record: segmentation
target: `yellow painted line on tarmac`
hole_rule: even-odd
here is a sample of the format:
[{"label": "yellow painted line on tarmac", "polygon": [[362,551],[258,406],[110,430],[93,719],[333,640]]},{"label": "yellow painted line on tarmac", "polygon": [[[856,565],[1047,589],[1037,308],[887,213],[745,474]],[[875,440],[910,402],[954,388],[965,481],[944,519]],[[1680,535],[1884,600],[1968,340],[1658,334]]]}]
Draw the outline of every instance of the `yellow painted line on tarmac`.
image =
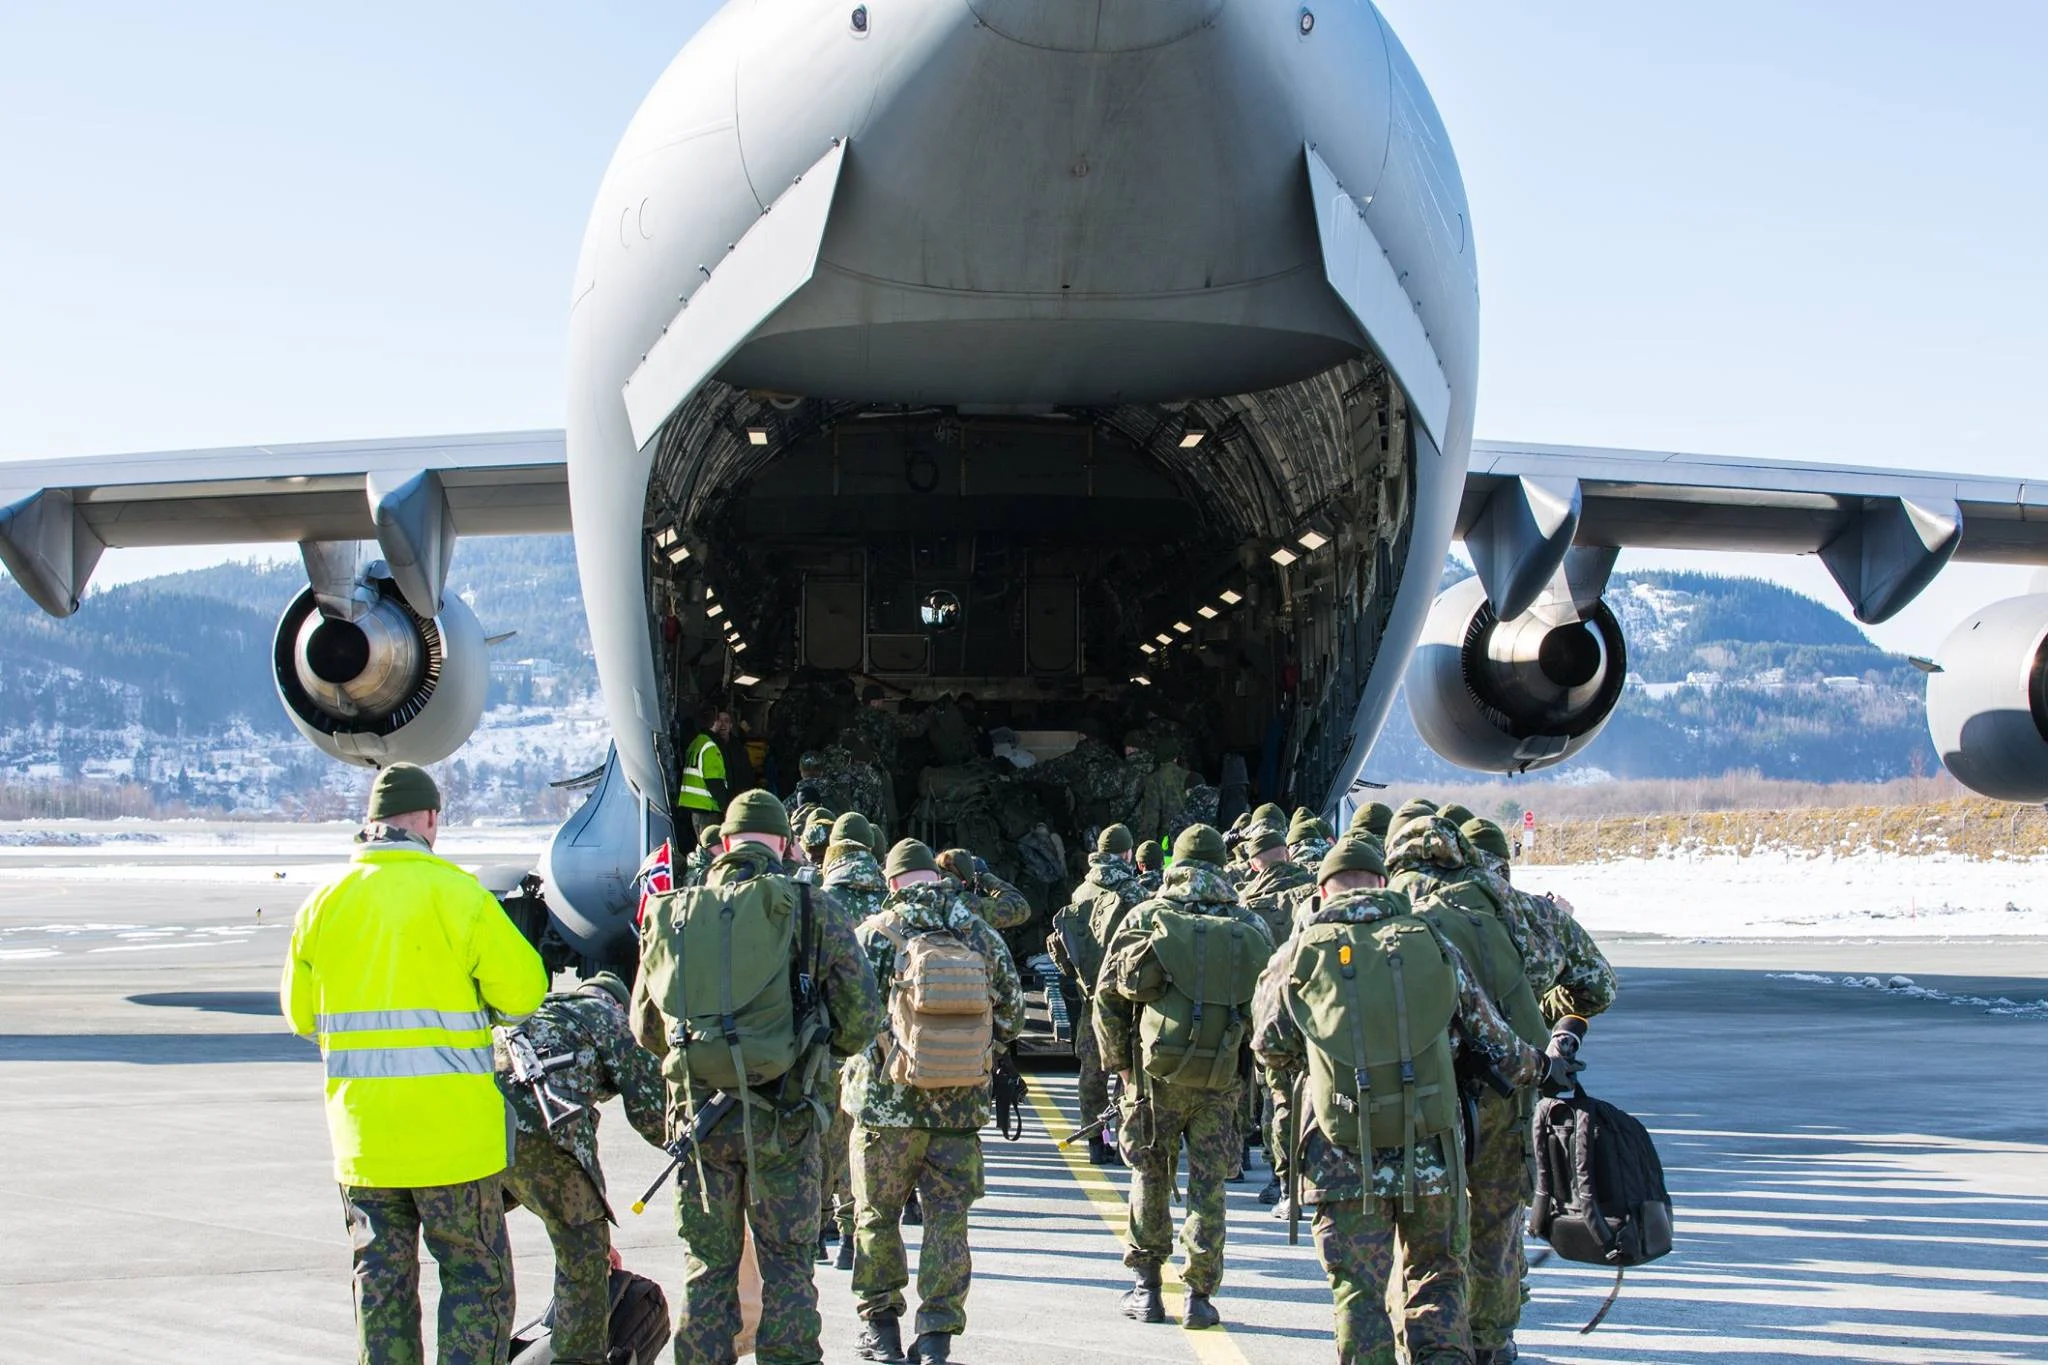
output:
[{"label": "yellow painted line on tarmac", "polygon": [[[1121,1247],[1127,1227],[1128,1198],[1103,1168],[1088,1162],[1085,1145],[1058,1147],[1056,1134],[1067,1134],[1075,1128],[1048,1095],[1036,1085],[1026,1085],[1030,1102],[1055,1149],[1099,1216]],[[1226,1325],[1211,1329],[1181,1332],[1203,1365],[1249,1365],[1249,1360],[1228,1334]],[[1162,1268],[1162,1285],[1167,1292],[1178,1298],[1185,1290],[1171,1263]]]}]

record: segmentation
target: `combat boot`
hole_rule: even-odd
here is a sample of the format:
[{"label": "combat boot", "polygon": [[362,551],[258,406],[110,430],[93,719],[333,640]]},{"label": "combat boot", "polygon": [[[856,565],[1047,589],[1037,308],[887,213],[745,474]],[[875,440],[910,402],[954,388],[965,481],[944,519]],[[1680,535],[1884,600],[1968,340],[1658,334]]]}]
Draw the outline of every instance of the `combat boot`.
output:
[{"label": "combat boot", "polygon": [[1163,1323],[1166,1318],[1158,1270],[1140,1271],[1135,1286],[1122,1297],[1122,1311],[1125,1316],[1137,1321],[1153,1324]]},{"label": "combat boot", "polygon": [[1511,1341],[1504,1346],[1488,1349],[1476,1350],[1474,1357],[1475,1365],[1513,1365],[1519,1358],[1518,1348]]},{"label": "combat boot", "polygon": [[1191,1291],[1187,1295],[1182,1322],[1184,1330],[1200,1330],[1218,1326],[1221,1320],[1208,1295]]},{"label": "combat boot", "polygon": [[828,1248],[828,1237],[821,1231],[817,1240],[814,1259],[818,1263],[828,1263],[831,1259],[831,1254]]},{"label": "combat boot", "polygon": [[857,1342],[856,1355],[865,1360],[883,1362],[903,1362],[905,1358],[902,1346],[899,1319],[890,1314],[866,1320]]},{"label": "combat boot", "polygon": [[1283,1197],[1284,1190],[1281,1182],[1277,1174],[1272,1176],[1258,1194],[1258,1199],[1261,1204],[1268,1205],[1277,1205]]},{"label": "combat boot", "polygon": [[843,1235],[840,1241],[835,1262],[835,1269],[849,1271],[853,1270],[855,1253],[854,1240],[851,1235]]},{"label": "combat boot", "polygon": [[913,1189],[908,1196],[903,1207],[900,1223],[905,1226],[921,1226],[923,1222],[921,1205],[917,1192]]},{"label": "combat boot", "polygon": [[951,1333],[927,1332],[918,1337],[911,1353],[912,1359],[922,1365],[949,1365]]},{"label": "combat boot", "polygon": [[1114,1159],[1107,1144],[1099,1135],[1092,1135],[1088,1140],[1088,1160],[1091,1165],[1102,1166],[1111,1164]]}]

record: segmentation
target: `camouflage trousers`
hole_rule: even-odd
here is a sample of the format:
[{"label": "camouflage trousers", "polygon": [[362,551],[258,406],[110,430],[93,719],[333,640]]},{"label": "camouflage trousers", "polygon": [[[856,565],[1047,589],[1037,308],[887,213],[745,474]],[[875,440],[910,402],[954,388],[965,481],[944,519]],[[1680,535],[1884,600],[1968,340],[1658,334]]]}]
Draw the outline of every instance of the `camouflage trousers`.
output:
[{"label": "camouflage trousers", "polygon": [[686,1247],[682,1313],[675,1337],[675,1365],[733,1365],[733,1342],[742,1327],[737,1277],[746,1233],[751,1230],[762,1279],[762,1315],[755,1356],[760,1365],[818,1365],[820,1323],[813,1272],[822,1169],[822,1143],[817,1118],[806,1111],[777,1121],[758,1108],[754,1120],[754,1161],[751,1169],[739,1115],[732,1115],[698,1145],[698,1159],[682,1164],[677,1180],[677,1226]]},{"label": "camouflage trousers", "polygon": [[551,1343],[555,1365],[606,1365],[609,1337],[610,1236],[605,1201],[577,1159],[544,1137],[520,1134],[512,1167],[505,1173],[505,1191],[541,1219],[554,1251],[554,1310]]},{"label": "camouflage trousers", "polygon": [[511,1256],[505,1228],[502,1183],[497,1176],[450,1186],[415,1188],[341,1187],[346,1219],[353,1249],[354,1290],[359,1341],[359,1365],[424,1365],[419,1288],[419,1243],[424,1240],[438,1267],[441,1288],[437,1324],[437,1355],[440,1365],[503,1365],[508,1356],[515,1306]]},{"label": "camouflage trousers", "polygon": [[969,1208],[985,1193],[983,1158],[978,1133],[971,1131],[855,1126],[851,1164],[857,1207],[853,1288],[862,1320],[901,1316],[907,1305],[902,1291],[910,1279],[900,1224],[903,1207],[913,1189],[919,1192],[924,1218],[917,1270],[918,1296],[917,1333],[960,1334],[966,1327],[965,1304],[972,1276],[968,1231]]},{"label": "camouflage trousers", "polygon": [[1525,1298],[1526,1261],[1523,1239],[1527,1205],[1534,1192],[1527,1147],[1530,1127],[1521,1093],[1506,1099],[1489,1092],[1481,1098],[1477,1156],[1468,1169],[1470,1197],[1469,1314],[1473,1343],[1476,1350],[1498,1349],[1512,1342]]},{"label": "camouflage trousers", "polygon": [[1101,1116],[1109,1101],[1108,1075],[1101,1064],[1099,1048],[1094,1029],[1091,1003],[1084,998],[1078,1011],[1073,1013],[1075,1033],[1073,1047],[1079,1068],[1078,1085],[1078,1100],[1082,1124],[1091,1123]]},{"label": "camouflage trousers", "polygon": [[832,1120],[823,1137],[823,1175],[821,1187],[820,1234],[829,1226],[836,1226],[843,1238],[852,1236],[855,1222],[855,1203],[850,1177],[850,1143],[853,1131],[853,1119],[835,1104],[832,1110]]},{"label": "camouflage trousers", "polygon": [[1173,1224],[1170,1203],[1183,1139],[1188,1150],[1187,1214],[1180,1236],[1187,1265],[1182,1279],[1191,1292],[1213,1294],[1221,1283],[1226,1230],[1226,1177],[1241,1141],[1235,1115],[1242,1103],[1239,1090],[1206,1091],[1145,1079],[1141,1083],[1142,1097],[1126,1091],[1119,1134],[1131,1177],[1124,1263],[1149,1280],[1172,1254]]},{"label": "camouflage trousers", "polygon": [[[1411,1211],[1404,1213],[1398,1197],[1318,1203],[1312,1225],[1318,1251],[1333,1294],[1339,1365],[1397,1365],[1395,1337],[1389,1306],[1389,1285],[1397,1273],[1405,1277],[1405,1304],[1400,1310],[1407,1365],[1468,1365],[1472,1358],[1466,1311],[1466,1257],[1469,1231],[1462,1197],[1454,1193],[1418,1195]],[[1395,1270],[1397,1249],[1403,1266]]]}]

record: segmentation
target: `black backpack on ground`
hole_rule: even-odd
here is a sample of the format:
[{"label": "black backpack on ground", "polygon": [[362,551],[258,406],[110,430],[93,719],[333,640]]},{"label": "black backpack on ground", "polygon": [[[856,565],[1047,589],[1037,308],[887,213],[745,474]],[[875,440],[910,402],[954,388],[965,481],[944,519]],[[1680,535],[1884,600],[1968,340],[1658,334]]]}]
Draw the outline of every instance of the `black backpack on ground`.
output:
[{"label": "black backpack on ground", "polygon": [[[659,1283],[620,1268],[611,1270],[609,1289],[610,1310],[608,1348],[610,1365],[657,1365],[671,1339],[670,1308]],[[538,1320],[514,1334],[509,1365],[553,1365],[552,1328],[554,1305],[552,1300]]]},{"label": "black backpack on ground", "polygon": [[1673,1215],[1661,1162],[1647,1129],[1625,1111],[1578,1091],[1570,1095],[1539,1099],[1534,1118],[1535,1188],[1527,1229],[1566,1261],[1616,1267],[1616,1284],[1582,1334],[1599,1326],[1619,1294],[1625,1269],[1659,1259],[1673,1250]]}]

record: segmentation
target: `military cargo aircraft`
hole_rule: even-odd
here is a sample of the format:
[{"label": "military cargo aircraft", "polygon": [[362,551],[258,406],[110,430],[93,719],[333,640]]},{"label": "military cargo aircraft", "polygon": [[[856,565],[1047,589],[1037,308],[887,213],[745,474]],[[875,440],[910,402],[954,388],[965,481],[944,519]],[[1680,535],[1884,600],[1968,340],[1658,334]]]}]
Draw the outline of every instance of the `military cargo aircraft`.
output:
[{"label": "military cargo aircraft", "polygon": [[[444,584],[458,536],[572,530],[615,751],[589,800],[556,837],[543,871],[559,933],[591,959],[629,947],[635,868],[666,835],[685,717],[709,695],[770,699],[801,678],[875,679],[911,705],[966,691],[1021,723],[1057,732],[1087,707],[1144,697],[1213,725],[1219,749],[1269,749],[1277,792],[1331,810],[1349,794],[1405,674],[1420,733],[1447,758],[1476,771],[1524,772],[1567,760],[1597,734],[1623,692],[1628,641],[1601,597],[1618,550],[1632,546],[1819,554],[1863,622],[1897,613],[1951,560],[2048,562],[2048,484],[1943,474],[1473,441],[1479,319],[1474,235],[1457,161],[1422,77],[1381,15],[1363,0],[786,0],[733,2],[688,42],[636,114],[604,177],[572,279],[567,431],[277,446],[0,465],[0,561],[48,613],[74,613],[104,547],[296,541],[309,576],[275,636],[276,689],[293,724],[336,760],[366,766],[447,758],[479,722],[487,681],[485,629]],[[1926,666],[1936,748],[1960,781],[2006,800],[2048,798],[2048,593],[1986,606]],[[1464,541],[1478,577],[1437,595],[1452,540]]]}]

